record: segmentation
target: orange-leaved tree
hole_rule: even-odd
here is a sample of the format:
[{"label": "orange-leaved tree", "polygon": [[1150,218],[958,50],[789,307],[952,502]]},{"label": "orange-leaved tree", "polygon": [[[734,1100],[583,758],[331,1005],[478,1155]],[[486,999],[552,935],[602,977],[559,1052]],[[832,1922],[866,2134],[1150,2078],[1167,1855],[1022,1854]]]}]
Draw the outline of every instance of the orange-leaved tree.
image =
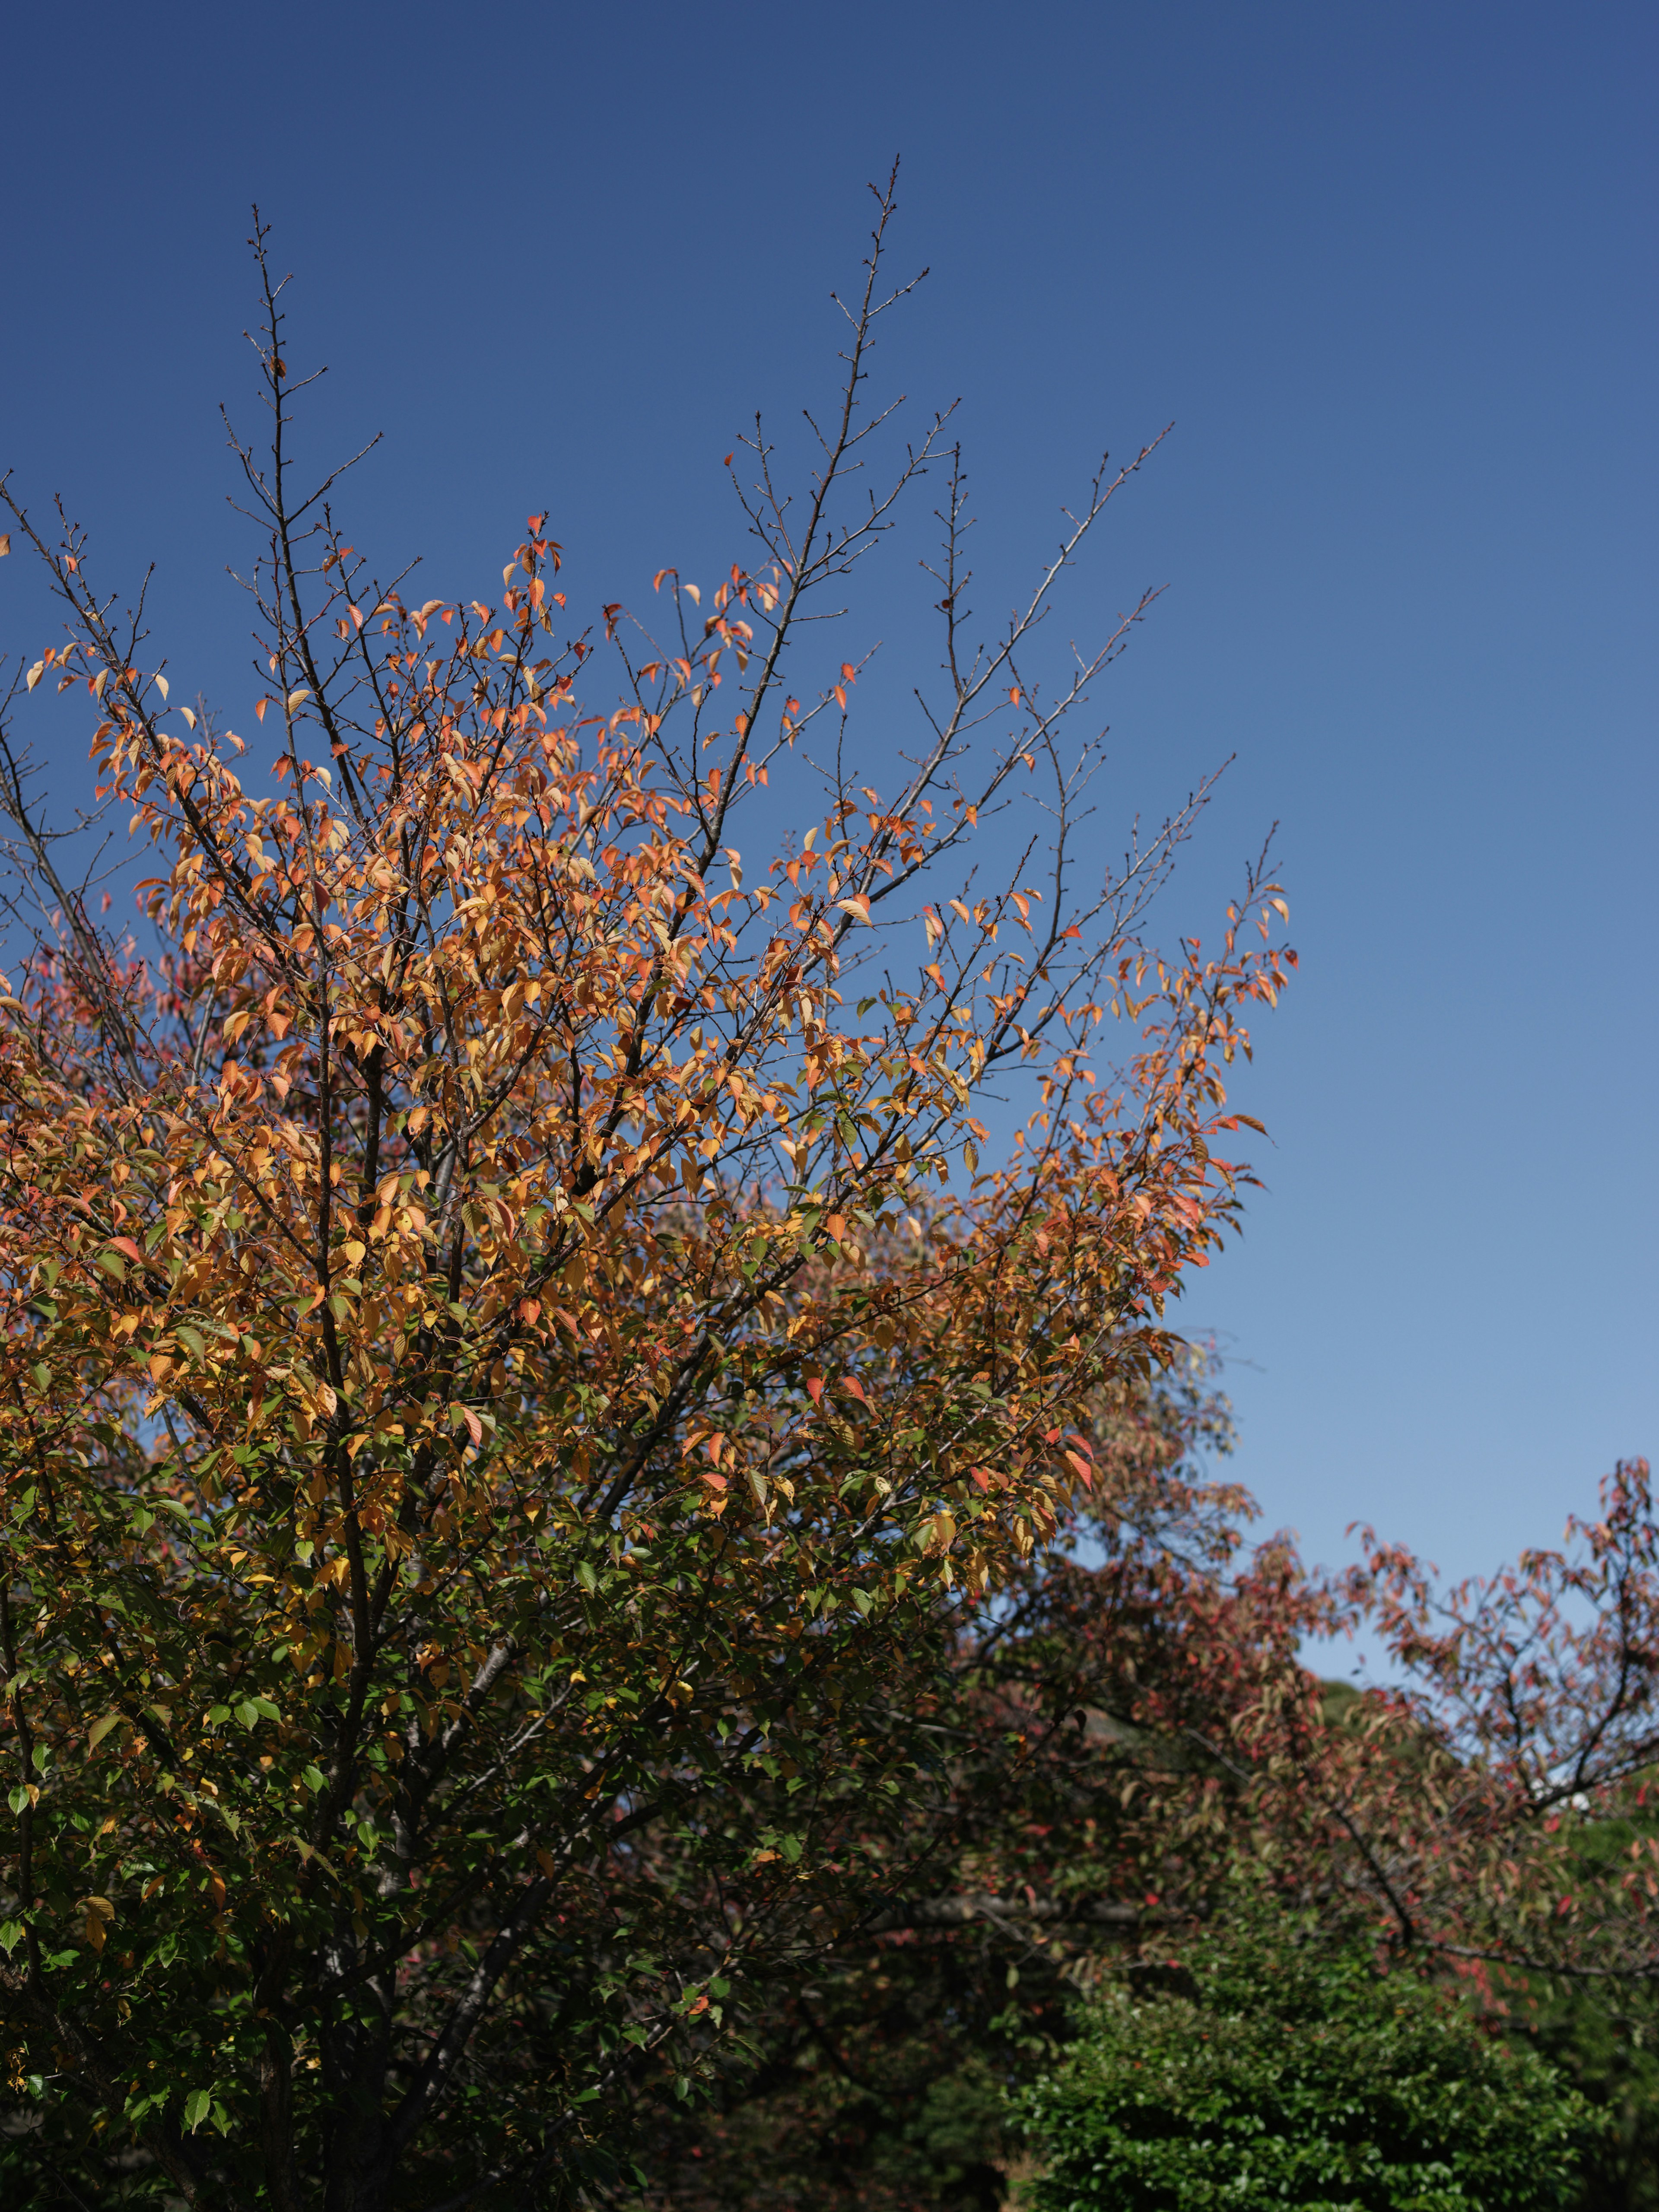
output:
[{"label": "orange-leaved tree", "polygon": [[[601,640],[566,632],[556,547],[534,516],[492,603],[411,605],[343,543],[325,494],[293,489],[284,315],[258,240],[271,456],[241,455],[269,538],[257,578],[272,781],[248,781],[244,741],[171,701],[154,651],[94,588],[80,532],[47,537],[14,501],[14,537],[45,561],[69,622],[22,681],[89,690],[104,791],[155,852],[144,949],[103,935],[4,750],[15,857],[46,916],[0,1008],[5,1328],[0,1345],[0,1657],[10,1820],[0,1862],[0,2021],[40,2157],[214,2207],[541,2202],[598,2156],[629,2070],[666,2062],[690,2073],[767,1967],[830,1940],[862,1867],[860,1811],[903,1793],[916,1762],[883,1688],[954,1606],[981,1601],[1093,1474],[1089,1438],[1170,1354],[1164,1306],[1233,1215],[1240,1172],[1214,1153],[1244,1014],[1284,984],[1275,887],[1254,871],[1214,949],[1146,950],[1140,919],[1203,795],[1104,882],[1075,889],[1078,799],[1091,755],[1063,727],[1136,616],[1048,693],[1026,665],[1047,596],[1129,471],[1098,477],[1024,610],[989,647],[967,647],[961,480],[937,420],[876,499],[848,490],[884,417],[863,409],[890,186],[850,320],[845,381],[811,484],[792,507],[757,431],[746,512],[759,551],[707,599],[664,570],[665,638],[608,606]],[[856,673],[802,620],[880,538],[900,492],[947,460],[944,694],[884,792],[848,765]],[[801,836],[745,869],[733,842],[740,809],[775,815],[787,786]],[[986,817],[1026,784],[1048,808],[1040,845],[985,846]],[[982,1100],[1024,1085],[1030,1117],[993,1168]]]}]

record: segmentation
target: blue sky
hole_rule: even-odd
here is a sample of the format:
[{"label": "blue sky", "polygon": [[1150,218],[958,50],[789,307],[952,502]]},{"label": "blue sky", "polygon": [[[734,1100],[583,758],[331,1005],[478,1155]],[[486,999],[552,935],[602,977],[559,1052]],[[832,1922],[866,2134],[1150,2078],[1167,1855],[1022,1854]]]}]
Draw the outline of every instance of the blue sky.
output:
[{"label": "blue sky", "polygon": [[[247,204],[258,200],[293,270],[297,351],[331,367],[313,428],[319,453],[386,432],[349,500],[358,543],[426,556],[428,593],[486,591],[534,505],[568,548],[572,605],[641,595],[663,562],[710,574],[743,550],[718,463],[757,404],[781,422],[825,390],[837,332],[827,295],[856,274],[868,180],[903,154],[897,264],[932,270],[878,365],[920,407],[960,398],[988,623],[1046,548],[1102,447],[1126,453],[1175,422],[1055,618],[1083,638],[1152,583],[1167,592],[1095,702],[1111,730],[1101,816],[1107,838],[1237,756],[1170,902],[1167,928],[1203,928],[1273,820],[1304,976],[1261,1035],[1246,1103],[1273,1132],[1245,1238],[1189,1296],[1185,1320],[1224,1337],[1243,1431],[1237,1471],[1316,1557],[1340,1557],[1346,1522],[1369,1519],[1462,1573],[1557,1534],[1613,1456],[1659,1447],[1655,1243],[1655,230],[1659,17],[1650,6],[981,5],[565,8],[111,6],[8,18],[0,459],[35,507],[61,489],[114,581],[155,559],[154,623],[179,678],[248,720],[247,617],[223,568],[245,556],[216,405],[252,424]],[[908,578],[860,604],[894,674],[860,695],[872,759],[896,743],[902,681],[927,650]],[[17,561],[0,568],[0,647],[35,651],[51,633]],[[48,719],[58,792],[76,791],[82,738]]]}]

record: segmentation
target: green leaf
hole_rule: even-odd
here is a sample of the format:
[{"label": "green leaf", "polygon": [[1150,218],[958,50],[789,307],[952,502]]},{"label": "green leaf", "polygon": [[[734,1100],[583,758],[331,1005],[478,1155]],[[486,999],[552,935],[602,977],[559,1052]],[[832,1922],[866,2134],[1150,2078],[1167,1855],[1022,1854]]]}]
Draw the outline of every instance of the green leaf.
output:
[{"label": "green leaf", "polygon": [[14,1919],[0,1923],[0,1948],[9,1959],[25,1934],[24,1923]]},{"label": "green leaf", "polygon": [[208,2114],[212,2102],[210,2091],[198,2089],[191,2093],[185,2100],[184,2114],[185,2126],[193,2133]]}]

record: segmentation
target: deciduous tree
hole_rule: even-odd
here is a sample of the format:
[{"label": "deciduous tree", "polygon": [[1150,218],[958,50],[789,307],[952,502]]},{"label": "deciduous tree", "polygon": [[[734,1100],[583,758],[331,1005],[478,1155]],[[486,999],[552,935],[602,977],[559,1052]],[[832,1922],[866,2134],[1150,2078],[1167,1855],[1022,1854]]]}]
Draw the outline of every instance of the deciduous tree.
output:
[{"label": "deciduous tree", "polygon": [[[154,854],[142,947],[105,936],[5,751],[17,860],[46,917],[0,1009],[4,1326],[0,1345],[0,1655],[9,1798],[0,2002],[14,2082],[43,2117],[28,2154],[107,2190],[114,2159],[195,2207],[426,2207],[552,2196],[600,2154],[630,2080],[653,2063],[689,2081],[743,1993],[922,1876],[869,1808],[916,1789],[915,1729],[880,1726],[910,1667],[1045,1542],[1097,1464],[1097,1436],[1171,1356],[1166,1306],[1237,1211],[1225,1072],[1285,980],[1278,887],[1253,871],[1214,942],[1152,951],[1143,919],[1204,794],[1101,881],[1075,849],[1091,745],[1065,732],[1140,610],[1048,688],[1032,664],[1043,608],[1139,461],[1097,476],[1020,613],[986,647],[967,626],[963,478],[937,419],[868,494],[886,415],[865,410],[891,190],[847,325],[846,376],[809,484],[792,504],[758,428],[738,482],[751,538],[716,591],[661,571],[644,616],[607,606],[596,635],[567,624],[555,540],[535,515],[489,599],[450,605],[380,581],[289,459],[297,376],[259,234],[270,459],[238,447],[266,546],[256,579],[262,690],[245,738],[182,703],[142,623],[101,594],[79,528],[47,532],[14,500],[14,540],[46,562],[68,625],[22,679],[88,694],[101,788]],[[926,471],[945,471],[944,681],[909,752],[855,769],[858,658],[813,625]],[[1005,1164],[993,1166],[985,1101],[1014,1091],[1030,1113]],[[1034,842],[986,835],[994,809],[1029,788],[1047,810]],[[773,860],[739,856],[742,821],[796,823]]]}]

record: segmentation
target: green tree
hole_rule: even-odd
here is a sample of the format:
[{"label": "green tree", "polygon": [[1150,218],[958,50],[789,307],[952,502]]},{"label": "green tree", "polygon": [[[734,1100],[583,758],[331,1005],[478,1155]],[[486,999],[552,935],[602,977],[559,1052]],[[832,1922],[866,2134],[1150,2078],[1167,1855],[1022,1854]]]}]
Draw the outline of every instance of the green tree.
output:
[{"label": "green tree", "polygon": [[1249,1900],[1219,1929],[1182,1948],[1179,1965],[1118,1976],[1092,2000],[1066,2063],[1025,2094],[1022,2114],[1047,2160],[1029,2195],[1034,2212],[1191,2212],[1223,2204],[1238,2212],[1297,2206],[1312,2212],[1540,2212],[1574,2203],[1580,2169],[1602,2125],[1585,2100],[1542,2060],[1499,2040],[1451,1993],[1401,1968],[1382,1972],[1368,1940],[1330,1941],[1305,1918]]},{"label": "green tree", "polygon": [[[1513,2043],[1544,2055],[1591,2103],[1606,2112],[1608,2124],[1587,2166],[1580,2199],[1585,2212],[1659,2212],[1659,1998],[1650,1980],[1522,1976],[1518,1991],[1513,1977],[1494,1977],[1493,1999],[1502,2002],[1505,2033]],[[1638,1787],[1620,1816],[1575,1820],[1572,1854],[1579,1883],[1597,1896],[1614,1893],[1636,1850],[1656,1832],[1647,1790]]]}]

